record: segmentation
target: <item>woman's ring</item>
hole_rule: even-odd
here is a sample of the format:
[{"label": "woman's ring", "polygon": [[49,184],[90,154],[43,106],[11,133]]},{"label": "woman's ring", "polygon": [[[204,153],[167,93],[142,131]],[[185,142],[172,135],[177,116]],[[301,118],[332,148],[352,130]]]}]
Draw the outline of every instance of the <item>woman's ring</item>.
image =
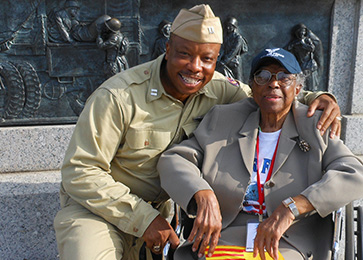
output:
[{"label": "woman's ring", "polygon": [[337,116],[336,119],[340,121],[342,120],[342,117],[341,116]]},{"label": "woman's ring", "polygon": [[156,252],[160,251],[160,245],[154,245],[153,248],[154,251]]}]

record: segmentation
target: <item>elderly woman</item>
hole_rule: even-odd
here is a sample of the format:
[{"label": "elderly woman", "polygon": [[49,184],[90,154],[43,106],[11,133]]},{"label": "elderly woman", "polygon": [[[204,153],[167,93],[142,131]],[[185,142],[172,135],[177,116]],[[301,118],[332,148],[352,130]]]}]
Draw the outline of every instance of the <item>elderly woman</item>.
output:
[{"label": "elderly woman", "polygon": [[188,253],[192,258],[194,251],[200,258],[207,252],[207,260],[221,245],[237,245],[243,251],[250,246],[252,252],[243,254],[244,258],[260,255],[260,259],[330,259],[331,255],[330,247],[333,230],[332,219],[329,214],[352,201],[363,197],[363,165],[338,138],[331,139],[326,133],[323,137],[315,127],[319,114],[307,119],[307,107],[299,103],[295,99],[301,90],[303,81],[299,64],[291,53],[285,50],[277,48],[264,50],[253,60],[250,81],[253,98],[228,105],[215,106],[204,118],[191,139],[173,147],[162,155],[158,165],[162,186],[172,198],[184,209],[187,214],[196,216],[193,227],[186,243],[177,249],[174,259],[188,259]]}]

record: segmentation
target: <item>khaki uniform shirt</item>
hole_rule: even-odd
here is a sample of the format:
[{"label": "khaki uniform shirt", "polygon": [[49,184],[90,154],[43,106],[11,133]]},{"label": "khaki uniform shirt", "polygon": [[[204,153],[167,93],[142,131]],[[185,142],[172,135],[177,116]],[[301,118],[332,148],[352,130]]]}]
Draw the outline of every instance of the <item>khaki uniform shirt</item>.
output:
[{"label": "khaki uniform shirt", "polygon": [[[160,212],[147,202],[159,203],[167,200],[169,196],[161,189],[159,177],[156,167],[160,154],[173,144],[178,143],[183,139],[189,136],[209,109],[216,104],[231,103],[249,96],[250,90],[248,86],[228,79],[216,71],[213,78],[205,87],[195,94],[189,97],[185,104],[169,95],[164,91],[160,78],[160,69],[163,59],[163,55],[155,60],[135,67],[116,75],[105,82],[92,94],[79,118],[67,152],[62,169],[62,196],[63,206],[70,201],[78,203],[116,226],[122,231],[136,236],[141,237],[148,226]],[[315,97],[319,94],[315,94],[309,98]]]}]

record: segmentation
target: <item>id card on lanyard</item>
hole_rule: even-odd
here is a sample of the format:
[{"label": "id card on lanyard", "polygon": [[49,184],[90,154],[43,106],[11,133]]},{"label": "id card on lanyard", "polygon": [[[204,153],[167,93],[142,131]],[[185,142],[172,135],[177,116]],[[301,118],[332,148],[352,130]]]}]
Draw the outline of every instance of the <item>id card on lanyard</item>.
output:
[{"label": "id card on lanyard", "polygon": [[[259,163],[259,136],[257,136],[256,149],[256,168],[257,182],[257,186],[259,197],[258,195],[259,211],[258,213],[259,217],[259,222],[263,222],[263,211],[264,195],[264,191],[263,186],[261,182],[260,172]],[[269,181],[271,177],[276,157],[279,139],[281,137],[279,136],[271,162],[267,176],[265,182]]]},{"label": "id card on lanyard", "polygon": [[[259,216],[259,221],[253,220],[248,221],[247,226],[247,232],[246,251],[249,252],[253,251],[254,240],[256,236],[257,232],[258,225],[263,221],[263,211],[264,195],[263,186],[261,182],[259,166],[259,136],[257,136],[256,149],[256,154],[257,160],[256,165],[257,185],[259,197],[258,196],[259,210],[258,214]],[[265,182],[267,182],[271,177],[276,157],[278,145],[279,137],[277,142],[268,173]]]}]

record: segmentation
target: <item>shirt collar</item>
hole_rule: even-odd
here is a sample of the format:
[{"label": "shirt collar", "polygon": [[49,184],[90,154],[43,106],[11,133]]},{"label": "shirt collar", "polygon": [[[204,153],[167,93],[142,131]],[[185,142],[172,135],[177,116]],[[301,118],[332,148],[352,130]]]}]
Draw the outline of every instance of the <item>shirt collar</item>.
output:
[{"label": "shirt collar", "polygon": [[158,99],[163,95],[161,94],[166,94],[161,82],[160,75],[160,73],[161,65],[164,59],[165,55],[166,54],[164,54],[155,59],[154,63],[151,66],[148,72],[149,73],[151,73],[146,99],[147,102],[151,102]]}]

